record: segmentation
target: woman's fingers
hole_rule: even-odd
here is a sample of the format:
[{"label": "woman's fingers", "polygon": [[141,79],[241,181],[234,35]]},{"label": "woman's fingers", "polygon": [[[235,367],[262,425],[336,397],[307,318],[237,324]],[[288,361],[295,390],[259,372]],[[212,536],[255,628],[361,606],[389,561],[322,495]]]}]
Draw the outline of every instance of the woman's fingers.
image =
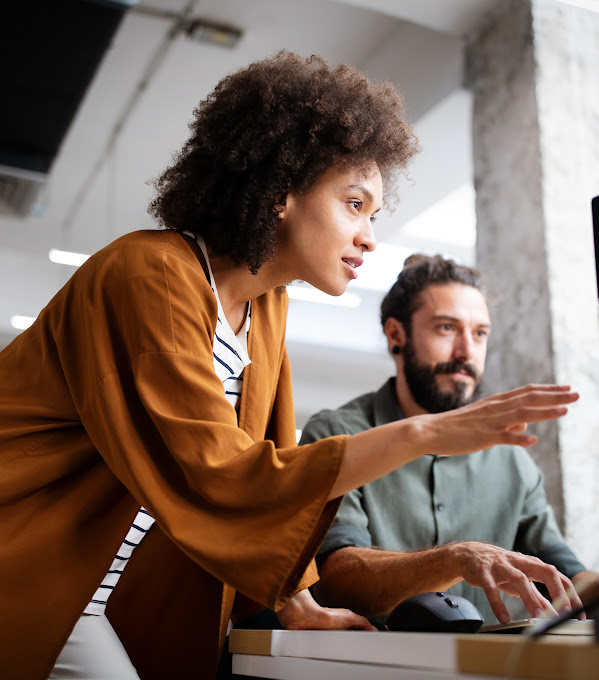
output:
[{"label": "woman's fingers", "polygon": [[529,384],[512,390],[489,397],[489,399],[506,400],[514,398],[525,397],[531,394],[555,396],[559,397],[565,394],[576,394],[571,392],[571,386],[567,385],[543,384]]},{"label": "woman's fingers", "polygon": [[558,389],[550,389],[551,386],[528,386],[515,391],[506,400],[502,394],[499,400],[495,402],[491,399],[490,403],[484,405],[481,415],[495,416],[497,423],[510,433],[519,434],[526,430],[528,423],[538,422],[560,418],[568,412],[567,405],[576,402],[579,397],[578,393],[572,392],[568,388]]},{"label": "woman's fingers", "polygon": [[566,385],[529,385],[506,393],[489,397],[461,408],[437,414],[431,414],[429,421],[431,427],[427,432],[431,440],[431,450],[447,455],[459,455],[490,448],[497,444],[510,444],[526,447],[534,445],[537,441],[537,437],[526,433],[528,424],[557,419],[565,415],[568,410],[568,405],[578,400],[579,396]]},{"label": "woman's fingers", "polygon": [[510,432],[506,432],[503,437],[500,443],[508,445],[520,446],[526,448],[533,446],[538,442],[538,437],[534,435],[524,434],[515,434]]},{"label": "woman's fingers", "polygon": [[323,608],[317,603],[307,589],[294,594],[285,606],[277,611],[277,615],[283,628],[289,630],[305,630],[312,629],[329,630],[360,629],[373,631],[377,630],[366,618],[346,609]]},{"label": "woman's fingers", "polygon": [[312,615],[314,616],[307,617],[300,621],[294,621],[288,627],[288,629],[303,630],[309,629],[316,630],[343,630],[356,629],[372,631],[378,630],[370,623],[368,619],[347,609],[321,608]]},{"label": "woman's fingers", "polygon": [[556,419],[565,415],[568,411],[567,407],[563,406],[549,406],[545,407],[518,407],[512,412],[506,413],[506,421],[510,424],[505,427],[511,430],[533,422]]}]

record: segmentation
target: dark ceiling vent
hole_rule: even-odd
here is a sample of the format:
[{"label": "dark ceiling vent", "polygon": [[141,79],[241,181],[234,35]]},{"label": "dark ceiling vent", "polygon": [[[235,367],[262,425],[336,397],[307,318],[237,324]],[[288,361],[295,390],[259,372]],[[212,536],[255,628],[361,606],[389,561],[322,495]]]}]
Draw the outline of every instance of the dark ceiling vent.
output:
[{"label": "dark ceiling vent", "polygon": [[4,64],[2,83],[3,104],[0,108],[0,214],[30,215],[40,190],[84,95],[126,11],[132,3],[126,1],[90,0],[30,0],[26,2],[14,0],[3,7],[0,23],[0,63]]},{"label": "dark ceiling vent", "polygon": [[29,171],[14,167],[0,165],[0,216],[27,216],[36,213],[36,207],[39,203],[39,196],[46,182],[46,174]]}]

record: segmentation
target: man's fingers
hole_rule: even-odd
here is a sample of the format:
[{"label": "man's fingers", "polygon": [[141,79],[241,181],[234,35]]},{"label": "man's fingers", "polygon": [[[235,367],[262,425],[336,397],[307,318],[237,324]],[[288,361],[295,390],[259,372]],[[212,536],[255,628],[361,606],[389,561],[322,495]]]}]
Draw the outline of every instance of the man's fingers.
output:
[{"label": "man's fingers", "polygon": [[540,561],[529,563],[526,568],[526,572],[533,581],[542,582],[546,586],[554,608],[560,613],[570,609],[576,608],[583,605],[571,581],[558,570],[555,566],[544,563]]},{"label": "man's fingers", "polygon": [[575,609],[582,606],[582,602],[573,585],[570,580],[555,570],[555,574],[554,578],[543,580],[546,585],[554,607],[557,611],[561,613],[571,609]]},{"label": "man's fingers", "polygon": [[[483,588],[495,615],[503,623],[509,621],[509,614],[500,596],[499,589],[506,593],[520,598],[527,609],[534,618],[558,615],[556,609],[561,612],[581,606],[581,602],[570,580],[558,571],[555,566],[544,563],[540,559],[486,544],[471,542],[463,545],[467,568],[463,573],[464,579],[472,585]],[[546,585],[553,602],[553,606],[538,590],[533,582],[541,582]],[[512,438],[524,436],[511,433]]]},{"label": "man's fingers", "polygon": [[500,595],[499,588],[493,583],[489,582],[482,586],[494,614],[501,623],[508,623],[510,620],[510,615]]},{"label": "man's fingers", "polygon": [[535,617],[541,616],[547,605],[549,604],[532,584],[527,575],[517,568],[505,565],[504,573],[501,582],[508,584],[511,590],[516,593],[532,616]]}]

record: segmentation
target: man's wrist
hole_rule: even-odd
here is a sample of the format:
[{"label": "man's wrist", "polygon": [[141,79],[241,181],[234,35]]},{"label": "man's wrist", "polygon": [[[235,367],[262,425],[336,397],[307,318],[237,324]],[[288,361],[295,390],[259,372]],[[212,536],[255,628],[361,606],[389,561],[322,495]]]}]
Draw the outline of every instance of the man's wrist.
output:
[{"label": "man's wrist", "polygon": [[464,579],[465,567],[466,563],[470,558],[471,551],[469,549],[468,542],[452,542],[440,545],[434,548],[435,554],[435,561],[443,572],[445,580],[453,585]]}]

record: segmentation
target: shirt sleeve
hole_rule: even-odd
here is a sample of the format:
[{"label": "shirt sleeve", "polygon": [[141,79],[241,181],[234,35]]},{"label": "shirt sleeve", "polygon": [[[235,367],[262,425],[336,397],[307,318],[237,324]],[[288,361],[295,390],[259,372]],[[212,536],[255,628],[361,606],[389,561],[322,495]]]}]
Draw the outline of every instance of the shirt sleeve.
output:
[{"label": "shirt sleeve", "polygon": [[[369,529],[369,518],[362,505],[363,494],[361,489],[354,489],[345,495],[333,522],[321,546],[317,556],[317,564],[321,564],[328,555],[335,551],[345,547],[372,547],[372,539]],[[337,435],[347,431],[347,427],[339,420],[338,411],[324,411],[311,418],[302,431],[301,444],[314,442],[324,438]]]},{"label": "shirt sleeve", "polygon": [[355,489],[345,495],[331,527],[322,544],[317,556],[317,563],[321,563],[330,553],[345,547],[372,547],[372,539],[368,525],[368,517],[362,506],[362,493],[360,489]]},{"label": "shirt sleeve", "polygon": [[554,512],[547,500],[543,484],[542,472],[524,450],[520,458],[521,476],[527,487],[527,491],[518,528],[514,549],[523,553],[533,555],[547,563],[552,564],[561,572],[569,578],[586,569],[567,544],[558,527]]}]

